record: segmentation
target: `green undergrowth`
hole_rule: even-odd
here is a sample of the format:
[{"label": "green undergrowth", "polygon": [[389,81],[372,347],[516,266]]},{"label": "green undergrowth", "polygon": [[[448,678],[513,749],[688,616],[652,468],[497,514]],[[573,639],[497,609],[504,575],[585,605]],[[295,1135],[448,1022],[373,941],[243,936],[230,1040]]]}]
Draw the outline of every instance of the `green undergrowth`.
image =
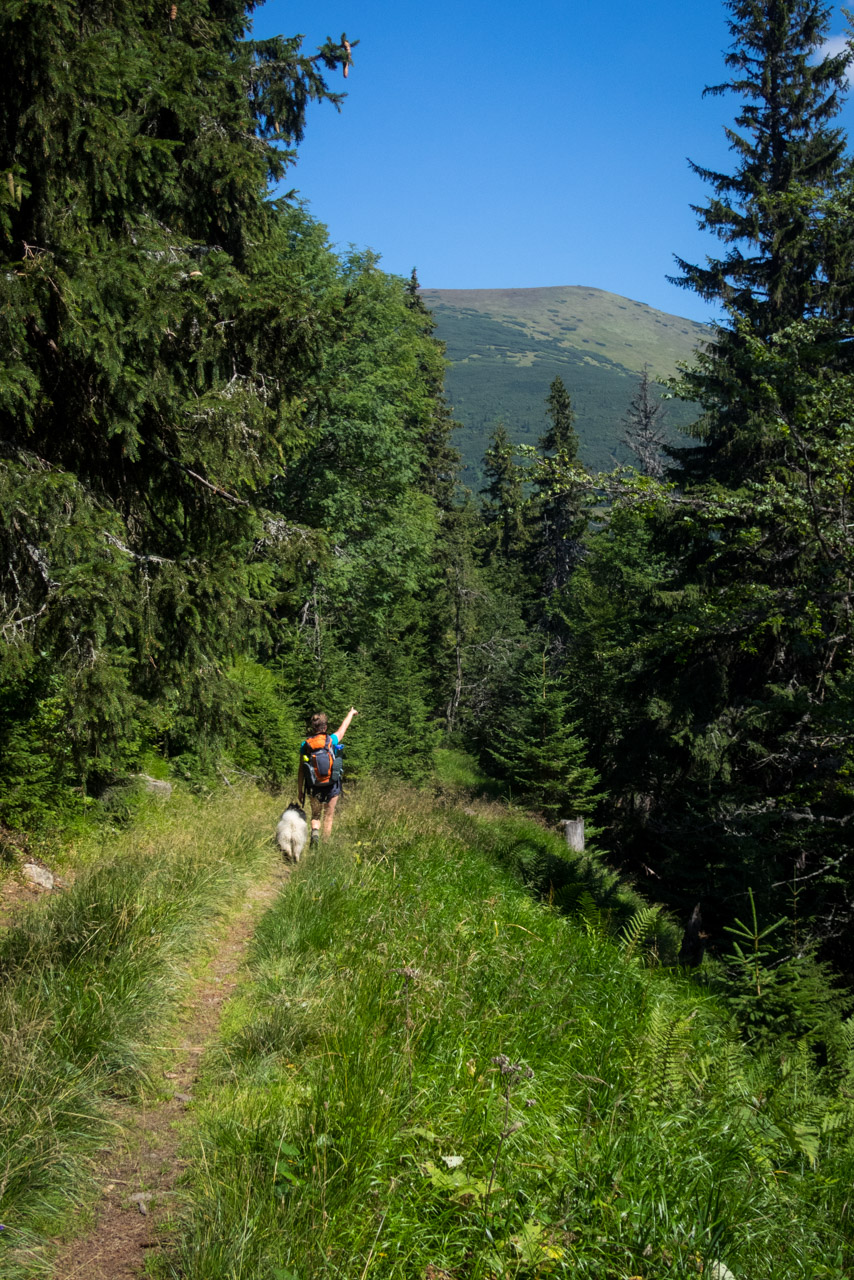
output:
[{"label": "green undergrowth", "polygon": [[615,935],[606,911],[580,910],[568,917],[528,893],[513,852],[524,822],[438,807],[425,795],[364,786],[332,840],[304,859],[256,932],[247,983],[227,1012],[218,1049],[207,1058],[188,1178],[193,1207],[180,1239],[160,1264],[164,1274],[188,1280],[417,1280],[478,1280],[552,1275],[620,1280],[707,1276],[778,1280],[840,1280],[851,1273],[849,1189],[854,1181],[854,1119],[851,1060],[834,1078],[816,1067],[807,1048],[756,1057],[737,1040],[714,999],[656,961],[650,908],[636,912]]},{"label": "green undergrowth", "polygon": [[135,1096],[148,1087],[149,1072],[156,1058],[154,1031],[168,1027],[189,966],[210,945],[220,916],[229,909],[249,874],[270,859],[270,799],[247,789],[201,803],[177,794],[167,808],[153,806],[144,820],[100,845],[101,859],[79,874],[72,888],[28,909],[0,937],[0,1224],[0,1274],[7,1280],[49,1272],[46,1240],[88,1194],[91,1154],[112,1138],[107,1100]]},{"label": "green undergrowth", "polygon": [[562,836],[520,811],[497,806],[475,806],[455,820],[459,836],[518,876],[530,891],[540,896],[560,913],[583,919],[603,933],[615,935],[640,916],[644,916],[644,933],[656,958],[663,963],[675,963],[681,939],[681,929],[665,911],[650,907],[646,899],[614,871],[594,848],[583,854],[571,852]]},{"label": "green undergrowth", "polygon": [[451,747],[439,747],[434,750],[434,775],[440,792],[460,793],[465,792],[483,797],[500,798],[506,793],[506,787],[500,782],[484,773],[474,756],[462,749]]},{"label": "green undergrowth", "polygon": [[[454,819],[459,834],[519,874],[530,890],[546,898],[549,904],[568,914],[583,914],[607,931],[616,932],[649,907],[646,899],[610,867],[593,840],[584,855],[571,851],[562,835],[509,803],[491,805],[483,802],[502,793],[502,785],[483,773],[474,757],[463,750],[443,748],[435,750],[436,779],[439,802],[458,809]],[[645,924],[659,959],[673,963],[679,952],[682,931],[667,913],[658,910]]]}]

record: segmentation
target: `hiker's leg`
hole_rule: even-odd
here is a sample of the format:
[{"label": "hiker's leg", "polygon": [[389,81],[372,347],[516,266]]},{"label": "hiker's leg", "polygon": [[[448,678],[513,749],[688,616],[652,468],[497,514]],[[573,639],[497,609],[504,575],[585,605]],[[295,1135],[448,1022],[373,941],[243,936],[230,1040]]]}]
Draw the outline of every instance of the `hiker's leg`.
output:
[{"label": "hiker's leg", "polygon": [[311,843],[316,843],[319,837],[322,803],[319,797],[310,793],[311,819]]},{"label": "hiker's leg", "polygon": [[338,799],[338,795],[334,795],[327,801],[323,824],[323,837],[328,838],[331,833],[333,822],[334,814]]}]

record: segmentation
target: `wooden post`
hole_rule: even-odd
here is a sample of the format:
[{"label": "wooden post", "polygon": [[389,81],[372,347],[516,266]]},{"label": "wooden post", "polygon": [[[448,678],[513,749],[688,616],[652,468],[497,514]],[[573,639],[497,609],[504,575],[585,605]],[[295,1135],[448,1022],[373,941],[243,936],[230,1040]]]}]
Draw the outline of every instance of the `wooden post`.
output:
[{"label": "wooden post", "polygon": [[582,853],[585,851],[585,822],[584,818],[576,818],[563,820],[566,842],[568,846],[573,852]]}]

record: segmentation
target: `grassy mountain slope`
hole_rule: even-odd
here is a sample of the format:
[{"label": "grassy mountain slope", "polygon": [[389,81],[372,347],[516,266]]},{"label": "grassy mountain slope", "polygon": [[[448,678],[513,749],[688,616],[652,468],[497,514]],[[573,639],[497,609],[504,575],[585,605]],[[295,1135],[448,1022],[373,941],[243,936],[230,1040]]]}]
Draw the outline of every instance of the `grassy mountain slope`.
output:
[{"label": "grassy mountain slope", "polygon": [[[448,346],[447,392],[455,414],[463,425],[457,441],[467,467],[466,483],[476,482],[485,442],[495,422],[502,419],[515,440],[533,444],[545,428],[544,400],[554,376],[563,377],[577,408],[582,460],[594,469],[607,469],[627,456],[620,443],[623,419],[645,363],[655,378],[669,377],[707,335],[706,326],[655,310],[645,304],[585,286],[534,289],[464,290],[424,289],[421,296],[436,318],[438,335]],[[695,416],[690,406],[672,402],[667,409],[672,430],[686,426]]]}]

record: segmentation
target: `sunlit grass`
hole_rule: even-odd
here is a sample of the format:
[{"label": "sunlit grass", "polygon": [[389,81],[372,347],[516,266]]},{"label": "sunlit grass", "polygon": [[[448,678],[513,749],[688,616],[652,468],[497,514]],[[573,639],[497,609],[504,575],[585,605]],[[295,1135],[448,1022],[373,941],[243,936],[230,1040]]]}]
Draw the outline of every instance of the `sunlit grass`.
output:
[{"label": "sunlit grass", "polygon": [[500,818],[436,809],[424,795],[365,786],[332,842],[305,860],[258,930],[252,954],[252,981],[231,1009],[219,1050],[207,1063],[207,1093],[192,1159],[193,1218],[168,1267],[186,1280],[286,1280],[501,1276],[646,1277],[709,1275],[718,1260],[740,1277],[842,1277],[850,1266],[846,1187],[854,1174],[851,1103],[817,1075],[806,1053],[786,1061],[754,1061],[728,1031],[719,1008],[684,979],[643,962],[609,933],[607,913],[588,911],[569,920],[525,892]]},{"label": "sunlit grass", "polygon": [[483,772],[474,756],[461,749],[444,747],[434,749],[434,767],[436,779],[440,787],[452,791],[465,791],[486,797],[496,797],[502,795],[506,788]]},{"label": "sunlit grass", "polygon": [[0,940],[0,1223],[0,1274],[7,1277],[36,1275],[45,1267],[44,1238],[68,1212],[86,1183],[86,1156],[111,1137],[103,1105],[105,1097],[134,1095],[145,1084],[152,1061],[151,1032],[171,1019],[190,959],[206,946],[213,927],[251,870],[270,857],[271,802],[250,791],[201,803],[178,797],[102,847],[102,861],[81,873],[71,889],[27,910]]}]

